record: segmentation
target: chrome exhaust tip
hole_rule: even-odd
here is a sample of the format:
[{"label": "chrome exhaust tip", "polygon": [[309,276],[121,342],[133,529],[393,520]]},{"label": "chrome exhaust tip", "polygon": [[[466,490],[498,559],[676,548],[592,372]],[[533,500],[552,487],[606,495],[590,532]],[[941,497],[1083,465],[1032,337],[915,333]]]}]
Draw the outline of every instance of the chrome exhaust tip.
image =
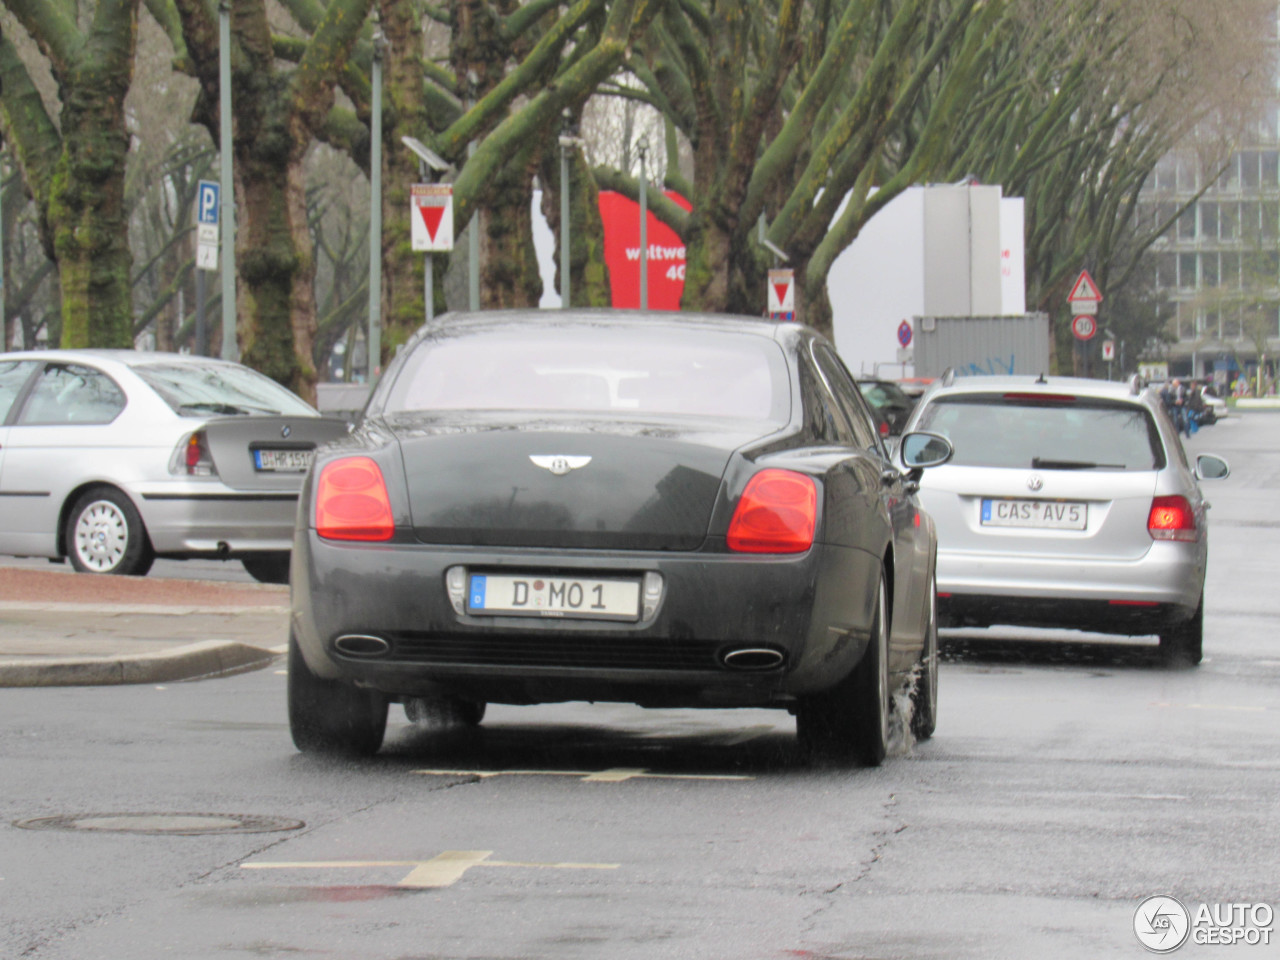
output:
[{"label": "chrome exhaust tip", "polygon": [[370,635],[345,635],[335,639],[334,646],[338,651],[349,656],[362,657],[376,657],[388,654],[391,650],[390,644],[383,638]]},{"label": "chrome exhaust tip", "polygon": [[781,666],[785,658],[781,651],[770,648],[736,648],[725,652],[721,658],[724,665],[730,669],[749,671],[760,671],[772,669]]}]

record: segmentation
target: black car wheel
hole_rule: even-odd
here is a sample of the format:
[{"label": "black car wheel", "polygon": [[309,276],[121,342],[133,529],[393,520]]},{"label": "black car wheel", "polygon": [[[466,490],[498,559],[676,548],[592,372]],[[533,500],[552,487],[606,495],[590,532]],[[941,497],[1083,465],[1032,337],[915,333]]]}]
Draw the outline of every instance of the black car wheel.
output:
[{"label": "black car wheel", "polygon": [[1203,635],[1203,592],[1198,607],[1192,618],[1161,633],[1159,637],[1159,652],[1164,665],[1172,667],[1186,667],[1198,665],[1202,659]]},{"label": "black car wheel", "polygon": [[289,584],[290,554],[285,552],[254,555],[242,558],[241,562],[246,572],[258,582],[270,584]]},{"label": "black car wheel", "polygon": [[73,567],[79,572],[139,576],[148,573],[154,560],[154,553],[140,516],[129,497],[114,487],[97,487],[87,491],[78,498],[67,517],[64,535],[66,549]]},{"label": "black car wheel", "polygon": [[406,700],[404,704],[406,716],[412,723],[435,727],[464,726],[473,727],[480,725],[486,710],[486,703],[447,697],[414,697]]},{"label": "black car wheel", "polygon": [[927,623],[924,647],[917,671],[911,696],[913,708],[911,724],[911,732],[918,741],[929,739],[936,729],[938,686],[938,643],[936,601],[936,581],[931,581],[929,589]]},{"label": "black car wheel", "polygon": [[295,638],[291,636],[289,645],[287,690],[290,727],[295,746],[303,753],[351,756],[372,756],[380,748],[384,738],[388,711],[388,700],[379,693],[315,676],[306,665]]},{"label": "black car wheel", "polygon": [[797,710],[797,733],[803,746],[814,754],[840,759],[853,759],[865,766],[879,766],[887,753],[891,701],[888,679],[888,629],[885,613],[887,606],[884,578],[880,577],[870,639],[865,653],[853,671],[830,690],[801,700]]}]

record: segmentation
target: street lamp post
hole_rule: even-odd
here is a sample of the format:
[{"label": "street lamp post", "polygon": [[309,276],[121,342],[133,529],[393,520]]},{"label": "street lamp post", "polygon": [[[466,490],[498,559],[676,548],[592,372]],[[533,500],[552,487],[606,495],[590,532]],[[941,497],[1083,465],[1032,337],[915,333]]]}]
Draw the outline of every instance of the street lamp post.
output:
[{"label": "street lamp post", "polygon": [[649,147],[647,136],[642,136],[637,145],[640,163],[639,202],[640,236],[639,266],[640,270],[640,310],[648,311],[648,281],[647,206],[647,154]]},{"label": "street lamp post", "polygon": [[226,360],[239,360],[236,340],[235,215],[232,163],[232,121],[230,51],[230,0],[219,0],[219,25],[220,31],[219,62],[220,108],[220,180],[221,228],[222,340],[221,357]]},{"label": "street lamp post", "polygon": [[560,154],[560,197],[561,241],[561,309],[570,309],[570,196],[568,152],[574,141],[571,110],[565,109],[563,113],[563,120],[561,134],[559,138]]},{"label": "street lamp post", "polygon": [[[379,371],[381,344],[380,300],[381,288],[381,250],[382,228],[381,203],[382,129],[382,74],[385,45],[385,37],[379,25],[375,30],[373,42],[370,177],[371,181],[370,226],[369,307],[367,346],[367,382],[372,385],[375,381]],[[354,357],[347,358],[348,366]]]}]

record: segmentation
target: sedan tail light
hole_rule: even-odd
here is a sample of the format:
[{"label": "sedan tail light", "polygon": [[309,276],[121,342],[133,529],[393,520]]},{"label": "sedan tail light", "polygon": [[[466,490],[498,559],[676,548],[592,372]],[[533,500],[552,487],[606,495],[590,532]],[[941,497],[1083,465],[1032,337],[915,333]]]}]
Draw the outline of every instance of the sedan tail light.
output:
[{"label": "sedan tail light", "polygon": [[816,528],[817,490],[814,480],[805,474],[779,469],[765,469],[754,475],[748,483],[740,499],[728,529],[727,542],[730,549],[738,552],[761,553],[801,553],[812,547]]},{"label": "sedan tail light", "polygon": [[1156,540],[1194,541],[1198,538],[1195,514],[1188,500],[1180,495],[1155,497],[1149,514],[1148,529],[1151,537]]},{"label": "sedan tail light", "polygon": [[361,541],[387,541],[394,534],[394,523],[384,478],[377,464],[368,457],[348,457],[324,465],[317,482],[315,516],[317,534],[326,539]]},{"label": "sedan tail light", "polygon": [[170,474],[202,477],[216,477],[218,474],[212,458],[207,436],[204,430],[197,430],[180,441],[171,458],[169,466]]}]

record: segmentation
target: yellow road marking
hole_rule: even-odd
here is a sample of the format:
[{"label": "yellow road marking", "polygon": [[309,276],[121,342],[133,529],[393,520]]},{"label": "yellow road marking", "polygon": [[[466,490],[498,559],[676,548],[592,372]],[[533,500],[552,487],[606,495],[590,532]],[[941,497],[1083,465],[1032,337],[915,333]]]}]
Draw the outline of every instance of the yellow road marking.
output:
[{"label": "yellow road marking", "polygon": [[752,776],[729,775],[665,774],[649,772],[642,768],[613,768],[601,771],[541,770],[501,770],[491,771],[467,770],[423,769],[410,771],[417,775],[491,778],[505,776],[566,776],[580,778],[583,782],[616,783],[634,779],[656,779],[722,781],[744,781],[755,780]]},{"label": "yellow road marking", "polygon": [[396,885],[403,887],[422,888],[437,888],[450,886],[460,879],[470,867],[477,865],[491,856],[493,851],[446,851],[431,860],[417,866]]},{"label": "yellow road marking", "polygon": [[571,862],[543,863],[488,860],[493,851],[465,851],[453,850],[444,852],[428,860],[403,860],[255,862],[241,864],[242,869],[368,869],[412,866],[411,872],[394,886],[412,889],[431,889],[452,886],[470,869],[477,866],[542,869],[581,869],[612,870],[620,868],[620,864],[580,863]]}]

